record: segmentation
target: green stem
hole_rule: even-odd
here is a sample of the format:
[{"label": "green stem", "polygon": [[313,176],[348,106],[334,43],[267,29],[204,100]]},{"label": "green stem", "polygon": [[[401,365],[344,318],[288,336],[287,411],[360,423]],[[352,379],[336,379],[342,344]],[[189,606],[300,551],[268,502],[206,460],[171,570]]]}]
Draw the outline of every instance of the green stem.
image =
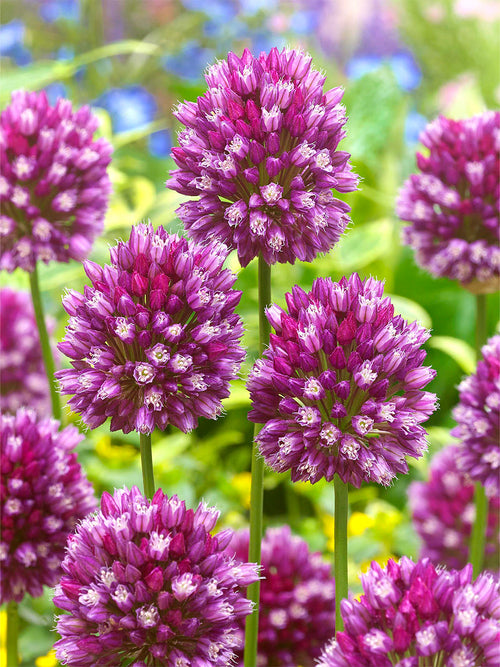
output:
[{"label": "green stem", "polygon": [[334,545],[335,567],[335,624],[336,632],[343,630],[343,624],[340,607],[342,599],[348,598],[348,548],[347,531],[348,509],[348,485],[342,481],[338,475],[335,475],[334,480],[335,504],[334,527]]},{"label": "green stem", "polygon": [[155,488],[152,457],[151,434],[146,434],[140,433],[140,444],[141,464],[143,480],[144,494],[148,499],[152,499],[155,492]]},{"label": "green stem", "polygon": [[18,649],[19,616],[18,615],[18,604],[14,601],[7,602],[7,633],[6,656],[7,660],[6,667],[17,667],[19,664]]},{"label": "green stem", "polygon": [[[477,577],[482,570],[485,550],[488,507],[488,500],[483,486],[479,482],[475,484],[475,501],[476,515],[472,528],[470,546],[470,554],[469,559],[473,567],[473,577]],[[487,325],[486,294],[480,294],[476,296],[476,355],[477,361],[479,361],[482,347],[485,343],[487,338]]]},{"label": "green stem", "polygon": [[[263,425],[255,425],[251,471],[250,527],[249,550],[249,562],[261,563],[261,543],[263,528],[263,490],[264,462],[259,453],[256,438]],[[258,274],[259,312],[259,352],[261,356],[269,342],[270,326],[265,313],[265,308],[271,304],[271,268],[259,255]],[[244,667],[255,667],[257,663],[258,628],[259,614],[260,580],[248,586],[247,596],[254,604],[254,611],[247,617],[245,632]]]},{"label": "green stem", "polygon": [[33,272],[29,273],[31,292],[35,317],[39,335],[43,359],[49,385],[51,400],[53,417],[61,422],[61,407],[54,376],[55,370],[54,362],[49,337],[46,326],[39,284],[37,266],[36,263]]}]

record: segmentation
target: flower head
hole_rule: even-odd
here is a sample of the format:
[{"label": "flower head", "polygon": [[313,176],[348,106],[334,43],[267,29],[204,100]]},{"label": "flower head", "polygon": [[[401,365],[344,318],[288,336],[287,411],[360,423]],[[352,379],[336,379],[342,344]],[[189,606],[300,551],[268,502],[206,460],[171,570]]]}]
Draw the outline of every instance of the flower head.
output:
[{"label": "flower head", "polygon": [[425,432],[421,425],[435,409],[435,395],[421,390],[434,376],[434,370],[421,365],[426,353],[420,348],[430,334],[415,322],[409,325],[401,316],[394,316],[394,309],[388,297],[383,297],[383,284],[372,278],[361,281],[357,273],[336,283],[322,277],[315,281],[309,294],[297,286],[286,297],[289,313],[275,305],[267,309],[267,317],[275,331],[263,358],[255,363],[248,382],[253,408],[249,414],[250,420],[264,425],[257,438],[261,452],[270,467],[279,472],[292,469],[292,480],[306,480],[313,483],[324,477],[330,481],[336,473],[346,482],[359,486],[363,480],[388,485],[398,472],[408,472],[405,456],[420,457],[427,446]]},{"label": "flower head", "polygon": [[474,481],[479,481],[484,485],[489,496],[498,495],[499,489],[500,459],[500,335],[494,335],[481,350],[482,358],[478,362],[476,372],[463,380],[459,386],[460,401],[453,411],[453,416],[458,425],[450,432],[461,439],[458,455],[458,467]]},{"label": "flower head", "polygon": [[[6,287],[0,290],[0,411],[13,413],[21,406],[28,406],[36,410],[40,416],[50,411],[49,387],[43,361],[41,348],[30,295],[26,292],[16,291]],[[50,320],[47,322],[49,330],[54,329],[54,322]]]},{"label": "flower head", "polygon": [[440,117],[429,124],[420,136],[420,140],[429,152],[428,156],[417,153],[417,165],[421,173],[411,175],[401,190],[397,207],[399,217],[411,223],[403,232],[403,242],[415,248],[417,262],[436,276],[445,276],[457,280],[470,290],[477,293],[497,291],[500,284],[500,217],[499,183],[500,177],[500,112],[486,112],[472,118],[460,121]]},{"label": "flower head", "polygon": [[73,368],[56,372],[63,393],[74,394],[68,403],[92,429],[111,417],[111,430],[150,432],[157,426],[163,430],[169,422],[186,432],[196,427],[199,416],[215,419],[222,410],[221,399],[229,396],[229,381],[235,377],[245,353],[238,343],[242,335],[242,322],[234,310],[242,293],[232,289],[236,276],[222,267],[227,255],[227,248],[215,243],[200,245],[145,224],[133,228],[128,242],[121,242],[110,250],[112,264],[101,267],[87,260],[85,269],[93,284],[81,294],[70,290],[62,303],[71,317],[64,340],[58,348],[71,359]]},{"label": "flower head", "polygon": [[58,422],[50,419],[37,419],[34,411],[20,408],[15,415],[0,415],[0,568],[2,573],[0,585],[0,603],[22,600],[26,593],[36,597],[42,594],[43,586],[54,586],[62,576],[61,564],[68,535],[79,520],[95,509],[96,505],[92,489],[76,459],[75,447],[84,438],[75,427],[70,426],[58,432]]},{"label": "flower head", "polygon": [[59,99],[53,108],[49,104],[45,93],[15,91],[11,103],[0,115],[0,158],[2,165],[0,180],[0,236],[2,243],[0,258],[0,268],[11,271],[18,267],[33,272],[37,260],[67,262],[71,258],[81,260],[87,256],[96,237],[101,233],[111,187],[106,170],[111,158],[111,145],[103,139],[92,140],[99,122],[86,106],[74,112],[68,99]]},{"label": "flower head", "polygon": [[[463,568],[469,560],[469,541],[473,524],[475,520],[474,486],[469,477],[458,468],[458,462],[460,447],[451,445],[438,452],[432,459],[427,482],[413,482],[408,489],[410,507],[413,517],[413,524],[422,541],[421,557],[429,557],[433,563],[440,563],[450,568]],[[494,571],[499,570],[499,523],[500,501],[499,497],[491,497],[489,503],[485,568]]]},{"label": "flower head", "polygon": [[[300,538],[292,535],[288,526],[267,529],[263,539],[261,557],[263,579],[260,586],[260,607],[259,616],[258,667],[295,667],[299,663],[305,667],[312,666],[325,642],[331,637],[334,631],[335,605],[335,583],[331,573],[331,566],[317,553],[311,553],[306,542]],[[235,555],[239,561],[245,561],[248,555],[249,531],[242,531],[235,534],[226,551],[230,555]],[[242,636],[244,623],[240,623]],[[242,665],[242,650],[239,656]]]},{"label": "flower head", "polygon": [[229,665],[240,641],[237,630],[239,619],[251,612],[252,605],[244,596],[244,588],[258,579],[255,565],[230,559],[224,551],[233,534],[230,530],[210,535],[220,513],[201,502],[196,511],[188,509],[176,496],[169,498],[159,489],[151,502],[143,497],[137,487],[115,491],[113,496],[104,492],[99,513],[83,521],[68,542],[67,554],[62,566],[64,573],[53,600],[56,605],[69,613],[58,617],[57,629],[62,638],[55,644],[59,662],[77,667],[118,664],[124,658],[135,660],[134,665],[157,667],[188,667],[196,665]]},{"label": "flower head", "polygon": [[350,155],[336,149],[344,136],[345,110],[340,103],[343,93],[341,87],[323,91],[325,76],[311,67],[311,57],[299,51],[274,48],[256,58],[246,49],[240,57],[232,53],[209,68],[206,74],[208,91],[196,101],[180,104],[175,115],[186,127],[179,135],[180,146],[171,150],[178,168],[166,186],[197,199],[182,204],[177,213],[194,240],[202,240],[213,235],[237,250],[239,259],[243,266],[260,253],[268,264],[278,262],[311,261],[317,254],[331,249],[347,226],[349,206],[334,197],[331,191],[347,192],[357,189],[357,180],[348,162]]},{"label": "flower head", "polygon": [[427,558],[415,563],[403,556],[398,563],[390,559],[384,570],[374,561],[366,574],[361,576],[364,594],[359,599],[342,600],[341,611],[345,628],[325,648],[317,667],[417,667],[424,664],[438,664],[450,667],[495,667],[500,656],[499,583],[490,573],[482,573],[472,583],[472,565],[467,565],[462,571],[437,569]]}]

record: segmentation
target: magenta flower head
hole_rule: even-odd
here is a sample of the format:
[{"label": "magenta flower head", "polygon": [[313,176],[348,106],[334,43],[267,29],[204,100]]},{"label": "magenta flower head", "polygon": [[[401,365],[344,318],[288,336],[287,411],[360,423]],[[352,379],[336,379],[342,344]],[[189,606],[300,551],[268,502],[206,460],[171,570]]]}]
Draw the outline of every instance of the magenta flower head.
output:
[{"label": "magenta flower head", "polygon": [[54,596],[55,605],[68,612],[58,618],[57,629],[62,638],[56,644],[58,661],[73,667],[102,667],[121,664],[127,658],[127,664],[156,667],[189,667],[215,665],[225,667],[232,662],[235,648],[239,646],[238,621],[251,612],[252,603],[244,597],[244,588],[258,579],[256,565],[229,559],[224,550],[232,536],[232,530],[225,530],[214,536],[210,534],[220,513],[202,502],[194,512],[175,496],[168,498],[159,488],[151,502],[144,498],[137,487],[115,491],[113,496],[103,493],[100,512],[82,522],[69,540],[66,557],[62,565],[64,574]]},{"label": "magenta flower head", "polygon": [[106,170],[111,158],[111,145],[103,139],[92,141],[98,122],[86,106],[74,112],[69,100],[60,98],[52,108],[49,104],[45,92],[26,92],[21,90],[13,93],[11,103],[0,115],[0,159],[2,166],[0,181],[0,237],[1,241],[0,268],[11,272],[17,267],[32,272],[37,260],[67,262],[71,259],[82,260],[89,254],[93,241],[103,231],[103,222],[111,187]]},{"label": "magenta flower head", "polygon": [[[312,667],[324,644],[334,634],[335,604],[335,583],[331,573],[331,566],[317,553],[311,553],[306,542],[300,538],[292,535],[288,526],[267,529],[262,542],[261,563],[263,579],[260,586],[260,600],[257,667],[295,667],[299,664],[305,667]],[[235,534],[225,552],[243,562],[248,558],[249,532],[245,530]],[[237,664],[243,664],[243,651],[239,651]],[[245,625],[241,621],[240,625],[242,638]]]},{"label": "magenta flower head", "polygon": [[[428,482],[413,482],[408,489],[409,503],[412,514],[414,528],[422,540],[421,557],[428,557],[432,562],[442,564],[449,568],[463,568],[469,560],[469,544],[472,527],[475,519],[474,486],[469,477],[458,468],[458,462],[460,447],[451,444],[438,452],[431,461]],[[499,528],[500,500],[497,496],[489,499],[489,505],[487,525],[487,537],[484,568],[497,573],[500,566],[500,549]]]},{"label": "magenta flower head", "polygon": [[425,665],[442,665],[448,667],[497,667],[500,659],[500,612],[498,580],[488,573],[481,574],[472,583],[472,566],[468,565],[462,570],[446,570],[438,568],[426,558],[415,563],[403,556],[399,562],[390,560],[383,570],[375,561],[361,579],[364,593],[359,601],[353,598],[342,600],[341,611],[345,628],[325,648],[317,667],[419,667]]},{"label": "magenta flower head", "polygon": [[245,354],[239,343],[243,331],[241,320],[234,310],[242,293],[232,289],[236,276],[222,267],[227,255],[227,247],[217,243],[200,245],[167,233],[164,229],[142,224],[133,228],[128,242],[121,242],[110,250],[112,264],[101,267],[89,260],[83,265],[94,286],[85,288],[84,295],[70,290],[62,303],[71,317],[64,340],[58,348],[71,359],[73,367],[56,373],[63,393],[74,395],[68,403],[90,428],[95,428],[111,416],[111,430],[150,432],[157,426],[163,430],[170,422],[186,433],[196,427],[199,416],[215,419],[222,410],[221,399],[229,396],[229,381],[235,378]]},{"label": "magenta flower head", "polygon": [[417,153],[417,163],[420,173],[411,175],[401,190],[397,206],[397,215],[411,224],[403,231],[403,242],[415,249],[417,263],[435,275],[458,280],[463,286],[475,293],[493,292],[500,289],[500,158],[500,112],[489,111],[466,120],[456,120],[440,117],[429,124],[420,136],[420,141],[428,150],[428,154]]},{"label": "magenta flower head", "polygon": [[[28,406],[34,409],[41,416],[51,412],[49,388],[43,360],[39,337],[34,315],[31,297],[27,292],[18,291],[6,287],[0,290],[0,412],[14,413],[19,407]],[[54,329],[54,320],[47,320],[49,332]]]},{"label": "magenta flower head", "polygon": [[274,48],[268,54],[262,53],[256,58],[246,48],[240,58],[233,53],[207,70],[208,91],[195,102],[181,103],[174,115],[187,128],[179,134],[180,147],[172,148],[172,156],[179,169],[172,171],[167,186],[180,193],[197,198],[181,205],[177,212],[192,237],[199,242],[214,235],[236,251],[243,267],[260,254],[269,265],[278,262],[312,261],[319,252],[327,252],[333,247],[348,224],[350,207],[333,196],[332,188],[342,193],[357,189],[357,178],[351,171],[348,153],[336,150],[344,135],[345,109],[340,103],[343,93],[341,87],[323,91],[325,76],[311,67],[311,57],[300,51]]},{"label": "magenta flower head", "polygon": [[383,283],[371,278],[362,281],[356,273],[348,279],[342,278],[338,284],[323,278],[316,279],[309,294],[296,285],[286,297],[289,313],[274,304],[265,312],[276,333],[271,335],[269,348],[253,367],[248,382],[252,403],[249,420],[264,425],[256,439],[267,464],[279,473],[290,469],[293,481],[302,480],[314,483],[323,477],[330,482],[336,473],[345,482],[358,487],[364,481],[388,485],[398,472],[408,472],[405,456],[420,457],[427,447],[426,434],[420,423],[426,420],[435,408],[435,395],[421,390],[436,375],[430,367],[421,366],[426,354],[420,347],[430,336],[417,322],[409,324],[400,316],[396,316],[389,298],[383,296]]},{"label": "magenta flower head", "polygon": [[498,495],[500,475],[500,335],[494,335],[481,350],[482,358],[478,362],[476,372],[462,381],[459,386],[459,395],[460,401],[453,411],[453,416],[458,425],[450,432],[461,440],[458,459],[458,468],[468,475],[473,481],[477,481],[484,485],[488,496]]},{"label": "magenta flower head", "polygon": [[41,596],[44,586],[55,586],[62,574],[61,565],[68,535],[79,521],[96,508],[92,487],[84,475],[76,459],[75,447],[84,438],[72,425],[58,432],[59,423],[51,419],[37,419],[35,412],[21,407],[15,415],[0,415],[0,572],[0,602],[21,601],[26,593],[34,597]]}]

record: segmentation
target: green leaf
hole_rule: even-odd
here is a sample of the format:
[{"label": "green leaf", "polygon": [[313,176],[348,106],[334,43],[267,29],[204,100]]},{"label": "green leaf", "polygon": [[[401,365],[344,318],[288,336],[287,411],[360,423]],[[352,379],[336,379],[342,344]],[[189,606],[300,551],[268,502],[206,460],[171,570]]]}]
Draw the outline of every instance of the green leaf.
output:
[{"label": "green leaf", "polygon": [[466,374],[470,374],[475,370],[476,362],[476,357],[474,349],[469,344],[462,340],[449,336],[433,336],[429,341],[429,346],[445,353],[451,357],[460,367]]},{"label": "green leaf", "polygon": [[388,253],[391,247],[393,224],[391,220],[387,219],[381,219],[357,226],[349,230],[342,238],[337,251],[333,256],[342,271],[349,272],[366,266]]},{"label": "green leaf", "polygon": [[410,323],[416,320],[425,328],[431,328],[432,322],[430,315],[424,308],[414,301],[398,295],[386,295],[390,297],[395,310],[395,314],[399,314]]}]

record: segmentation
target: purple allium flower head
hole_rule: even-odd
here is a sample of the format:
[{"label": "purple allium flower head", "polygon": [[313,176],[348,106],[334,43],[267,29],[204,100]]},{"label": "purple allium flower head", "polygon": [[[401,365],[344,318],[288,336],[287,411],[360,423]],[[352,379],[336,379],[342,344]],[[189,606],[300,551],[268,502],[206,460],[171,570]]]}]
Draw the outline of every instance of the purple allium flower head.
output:
[{"label": "purple allium flower head", "polygon": [[493,292],[500,288],[500,184],[500,112],[489,111],[469,119],[459,121],[440,117],[430,123],[420,136],[420,140],[429,152],[428,156],[417,152],[417,163],[420,173],[411,175],[400,192],[397,208],[398,216],[411,224],[403,230],[403,242],[415,248],[417,263],[437,276],[445,276],[457,280],[474,293]]},{"label": "purple allium flower head", "polygon": [[291,469],[292,481],[305,480],[314,483],[323,477],[330,482],[336,472],[344,482],[359,486],[364,481],[388,485],[398,472],[408,472],[405,456],[420,457],[427,447],[425,430],[420,425],[435,409],[435,395],[421,390],[434,376],[434,370],[421,365],[427,353],[420,348],[430,334],[416,322],[409,324],[400,316],[396,316],[389,298],[383,296],[383,283],[372,278],[362,281],[356,273],[348,279],[342,278],[338,284],[323,278],[316,279],[309,294],[296,285],[286,297],[289,313],[275,305],[266,310],[268,320],[277,333],[271,334],[269,348],[253,367],[248,382],[253,408],[249,414],[250,421],[265,424],[257,437],[262,455],[269,466],[280,473]]},{"label": "purple allium flower head", "polygon": [[500,627],[499,582],[489,573],[482,573],[472,583],[472,566],[468,565],[461,570],[447,570],[438,568],[425,558],[415,563],[405,556],[398,562],[390,560],[383,570],[375,561],[361,579],[364,593],[359,600],[351,598],[341,601],[341,611],[345,628],[325,648],[317,667],[418,667],[422,665],[445,665],[449,667],[496,667],[500,658]]},{"label": "purple allium flower head", "polygon": [[[306,542],[300,538],[292,535],[288,526],[267,529],[262,542],[261,565],[263,578],[260,588],[260,605],[257,661],[259,667],[295,667],[299,663],[304,667],[312,667],[315,658],[319,657],[322,647],[334,632],[335,606],[335,583],[331,573],[331,566],[317,553],[311,553]],[[235,534],[225,552],[235,556],[240,561],[246,561],[248,555],[249,531],[245,530]],[[243,651],[239,651],[238,664],[243,664]],[[240,622],[242,638],[244,623]]]},{"label": "purple allium flower head", "polygon": [[77,523],[96,507],[92,488],[76,459],[75,446],[84,438],[72,425],[58,432],[59,423],[51,419],[37,419],[34,411],[22,408],[14,415],[0,414],[0,571],[0,603],[21,600],[26,593],[36,597],[42,595],[43,585],[54,586],[62,575],[61,567],[68,535]]},{"label": "purple allium flower head", "polygon": [[241,58],[230,52],[226,60],[218,62],[209,68],[206,75],[208,91],[195,102],[184,102],[174,114],[187,127],[179,135],[180,147],[172,148],[172,155],[179,168],[173,171],[167,186],[183,194],[198,198],[181,205],[177,213],[194,239],[202,240],[213,235],[237,250],[242,266],[260,254],[269,265],[278,262],[311,261],[320,252],[328,252],[338,240],[349,221],[349,206],[332,195],[332,187],[341,193],[357,189],[357,178],[351,171],[348,153],[336,150],[344,135],[345,111],[340,102],[343,92],[340,87],[323,92],[325,76],[311,67],[311,57],[299,51],[274,48],[256,58],[246,49]]},{"label": "purple allium flower head", "polygon": [[482,357],[478,362],[476,372],[463,380],[459,386],[459,404],[453,409],[453,416],[458,425],[450,432],[455,436],[461,439],[458,460],[459,469],[470,476],[473,481],[481,482],[485,487],[487,495],[491,496],[499,494],[500,458],[500,335],[496,335],[489,339],[481,351]]},{"label": "purple allium flower head", "polygon": [[0,115],[0,158],[2,165],[0,180],[0,236],[2,247],[0,255],[0,268],[11,272],[18,267],[33,272],[37,260],[67,262],[72,258],[82,261],[88,254],[94,240],[102,231],[104,217],[111,188],[106,170],[111,158],[111,145],[104,139],[92,140],[99,122],[86,106],[74,112],[70,100],[59,98],[54,107],[50,106],[45,92],[15,91],[11,103]]},{"label": "purple allium flower head", "polygon": [[68,612],[58,618],[57,629],[62,638],[56,644],[58,661],[75,667],[119,665],[126,658],[143,667],[188,667],[231,664],[235,648],[239,648],[238,621],[251,612],[252,603],[244,597],[244,589],[258,578],[256,565],[230,559],[224,551],[232,536],[232,530],[225,530],[214,536],[210,534],[220,514],[202,502],[194,512],[175,496],[168,498],[159,488],[151,502],[144,498],[137,487],[115,491],[113,496],[103,493],[100,512],[82,522],[69,540],[63,566],[64,574],[54,596],[55,605]]},{"label": "purple allium flower head", "polygon": [[[12,413],[22,406],[30,406],[41,416],[51,412],[51,407],[48,382],[43,360],[39,337],[34,315],[31,296],[26,292],[17,291],[7,287],[0,290],[0,411]],[[54,330],[54,320],[47,320],[49,331]]]},{"label": "purple allium flower head", "polygon": [[63,300],[64,307],[71,316],[64,340],[58,348],[71,359],[73,368],[56,372],[63,393],[74,395],[68,403],[92,429],[111,417],[111,430],[150,432],[157,426],[163,430],[169,422],[186,432],[197,426],[198,416],[215,419],[222,410],[221,400],[229,395],[229,381],[235,378],[245,353],[239,344],[243,330],[241,320],[234,310],[242,293],[232,289],[236,276],[222,267],[227,255],[227,248],[217,242],[201,245],[168,233],[161,227],[156,230],[150,225],[141,224],[132,228],[130,239],[111,248],[111,265],[100,266],[90,261],[85,262],[85,269],[94,286],[85,288],[83,295],[71,289]]},{"label": "purple allium flower head", "polygon": [[[422,541],[421,557],[428,557],[432,562],[442,564],[450,568],[463,568],[469,559],[469,542],[472,526],[475,519],[474,486],[469,477],[458,469],[459,446],[451,445],[438,452],[432,459],[427,482],[413,482],[408,489],[409,503],[413,518],[413,524]],[[484,568],[497,573],[500,566],[499,520],[500,500],[497,496],[489,499],[487,538]]]}]

